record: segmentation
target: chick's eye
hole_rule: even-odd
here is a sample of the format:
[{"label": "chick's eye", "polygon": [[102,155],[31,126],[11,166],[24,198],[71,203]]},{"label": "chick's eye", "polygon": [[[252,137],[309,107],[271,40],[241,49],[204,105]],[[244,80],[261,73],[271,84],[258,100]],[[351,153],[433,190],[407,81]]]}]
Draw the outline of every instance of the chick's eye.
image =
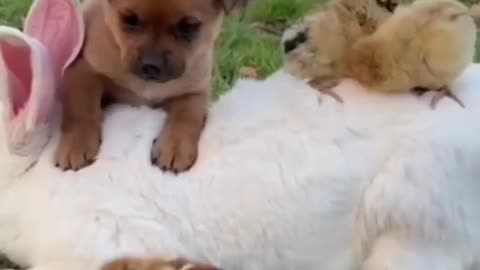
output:
[{"label": "chick's eye", "polygon": [[397,7],[398,7],[398,3],[396,3],[392,2],[390,5],[389,11],[392,12],[394,12]]},{"label": "chick's eye", "polygon": [[378,5],[388,10],[388,11],[393,13],[397,6],[398,6],[398,2],[395,0],[376,0],[377,4]]},{"label": "chick's eye", "polygon": [[176,31],[179,36],[187,40],[192,40],[198,32],[201,26],[201,22],[193,18],[184,18],[177,24],[176,29]]},{"label": "chick's eye", "polygon": [[139,30],[141,23],[139,18],[136,14],[132,13],[130,13],[123,15],[121,18],[123,24],[127,30],[132,31]]},{"label": "chick's eye", "polygon": [[461,18],[461,14],[453,14],[455,15],[450,15],[449,19],[451,20],[449,21],[454,21],[458,19],[460,16]]}]

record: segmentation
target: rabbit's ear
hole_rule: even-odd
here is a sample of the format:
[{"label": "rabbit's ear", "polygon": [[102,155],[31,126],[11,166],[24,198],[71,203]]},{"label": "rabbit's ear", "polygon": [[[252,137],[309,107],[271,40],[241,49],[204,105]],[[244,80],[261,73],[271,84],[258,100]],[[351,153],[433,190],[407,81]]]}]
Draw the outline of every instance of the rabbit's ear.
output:
[{"label": "rabbit's ear", "polygon": [[38,155],[49,138],[55,100],[55,79],[49,54],[45,47],[37,41],[12,28],[0,26],[0,110],[1,114],[0,123],[1,128],[0,133],[0,143],[6,145],[11,154],[26,156]]},{"label": "rabbit's ear", "polygon": [[65,68],[73,62],[80,53],[84,38],[84,25],[79,3],[74,0],[35,0],[25,20],[24,33],[9,27],[0,27],[0,107],[2,115],[0,122],[4,129],[0,131],[0,139],[7,145],[10,152],[17,155],[28,156],[35,156],[40,153],[50,136],[53,113],[55,104],[56,92],[62,85],[62,76]]},{"label": "rabbit's ear", "polygon": [[71,64],[78,56],[81,50],[83,44],[85,33],[85,27],[79,0],[34,0],[31,8],[25,20],[24,33],[28,36],[40,41],[48,50],[52,58],[53,68],[57,84],[60,83],[65,68]]}]

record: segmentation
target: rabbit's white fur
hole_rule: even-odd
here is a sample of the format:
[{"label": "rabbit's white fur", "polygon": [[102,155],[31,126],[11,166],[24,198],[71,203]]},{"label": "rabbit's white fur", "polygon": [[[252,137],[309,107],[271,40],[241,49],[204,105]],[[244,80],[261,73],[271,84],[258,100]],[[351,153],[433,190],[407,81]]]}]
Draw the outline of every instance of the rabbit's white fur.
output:
[{"label": "rabbit's white fur", "polygon": [[[214,105],[201,142],[199,161],[189,172],[176,176],[164,174],[150,165],[149,150],[164,118],[164,113],[144,108],[114,107],[107,111],[101,154],[93,165],[78,172],[61,172],[54,168],[52,157],[57,138],[53,139],[35,165],[19,164],[24,169],[30,167],[24,175],[14,179],[4,175],[16,165],[3,168],[0,188],[0,249],[16,261],[32,266],[37,270],[90,270],[111,258],[123,255],[137,255],[171,257],[180,255],[210,261],[226,269],[305,269],[348,270],[352,269],[425,270],[474,270],[480,258],[480,65],[472,65],[455,85],[457,94],[465,101],[466,110],[446,98],[434,111],[430,110],[428,94],[421,98],[410,95],[386,96],[365,91],[352,81],[345,81],[336,89],[345,99],[343,106],[326,96],[320,103],[316,92],[301,82],[280,72],[263,81],[239,81],[233,90]],[[2,162],[9,160],[4,152]]]}]

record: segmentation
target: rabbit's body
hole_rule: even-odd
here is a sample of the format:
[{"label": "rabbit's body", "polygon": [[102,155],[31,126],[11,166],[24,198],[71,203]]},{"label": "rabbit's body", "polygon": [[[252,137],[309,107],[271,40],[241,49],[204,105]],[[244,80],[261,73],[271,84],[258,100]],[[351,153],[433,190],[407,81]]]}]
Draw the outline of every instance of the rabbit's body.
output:
[{"label": "rabbit's body", "polygon": [[468,103],[464,111],[453,103],[444,102],[433,112],[416,98],[407,94],[394,97],[365,91],[349,80],[338,87],[349,102],[342,106],[331,100],[319,105],[312,90],[306,85],[284,74],[278,74],[262,82],[241,82],[215,105],[200,144],[202,151],[197,164],[187,173],[177,176],[163,173],[148,164],[146,152],[160,127],[158,121],[162,114],[148,109],[117,106],[108,111],[105,121],[105,140],[96,164],[77,173],[59,171],[51,163],[58,136],[58,131],[37,163],[16,179],[3,175],[0,180],[0,249],[13,259],[46,270],[90,270],[114,257],[125,255],[152,256],[168,258],[180,255],[211,262],[225,269],[318,269],[341,270],[359,269],[372,270],[383,269],[402,270],[433,269],[437,270],[474,269],[480,258],[480,237],[477,232],[480,224],[478,169],[480,165],[480,125],[476,119],[480,112],[479,65],[471,66],[456,85],[457,92]]}]

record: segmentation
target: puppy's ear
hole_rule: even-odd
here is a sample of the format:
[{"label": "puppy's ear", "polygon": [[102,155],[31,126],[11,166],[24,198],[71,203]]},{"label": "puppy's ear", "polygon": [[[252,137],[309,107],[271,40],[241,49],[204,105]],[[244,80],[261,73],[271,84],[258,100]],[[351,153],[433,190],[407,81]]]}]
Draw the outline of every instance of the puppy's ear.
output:
[{"label": "puppy's ear", "polygon": [[226,14],[230,14],[235,8],[240,7],[246,7],[247,3],[248,5],[248,0],[214,0],[214,2],[215,6],[221,8],[225,13]]}]

